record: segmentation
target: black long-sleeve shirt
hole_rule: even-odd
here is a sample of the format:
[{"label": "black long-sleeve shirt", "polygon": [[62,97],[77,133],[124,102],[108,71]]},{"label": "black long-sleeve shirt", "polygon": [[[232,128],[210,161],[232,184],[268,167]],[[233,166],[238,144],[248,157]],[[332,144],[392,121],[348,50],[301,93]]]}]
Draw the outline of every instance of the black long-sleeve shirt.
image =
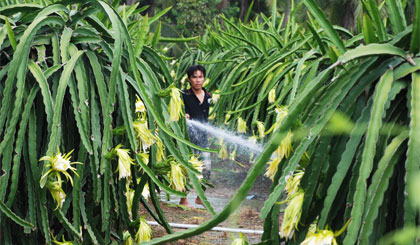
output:
[{"label": "black long-sleeve shirt", "polygon": [[201,104],[199,100],[192,90],[193,89],[184,90],[182,94],[185,108],[185,113],[190,115],[190,119],[202,122],[206,122],[208,121],[209,109],[209,105],[211,98],[210,94],[203,88],[205,95],[202,103]]},{"label": "black long-sleeve shirt", "polygon": [[[192,90],[193,89],[184,90],[182,94],[185,108],[185,113],[190,115],[190,120],[195,120],[201,122],[207,122],[209,114],[209,106],[211,99],[210,94],[203,88],[205,94],[202,104],[199,100]],[[198,129],[200,128],[188,126],[188,131],[191,142],[197,145],[204,147],[208,147],[208,143],[207,134],[205,131]]]}]

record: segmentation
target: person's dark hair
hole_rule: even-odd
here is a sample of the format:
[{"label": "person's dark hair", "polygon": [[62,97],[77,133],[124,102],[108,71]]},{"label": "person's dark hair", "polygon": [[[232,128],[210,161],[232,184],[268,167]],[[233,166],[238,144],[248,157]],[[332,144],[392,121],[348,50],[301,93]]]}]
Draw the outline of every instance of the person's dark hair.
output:
[{"label": "person's dark hair", "polygon": [[199,70],[200,71],[202,72],[204,77],[206,77],[206,71],[205,67],[204,67],[200,65],[194,65],[190,67],[187,70],[187,77],[189,78],[194,75],[194,72]]}]

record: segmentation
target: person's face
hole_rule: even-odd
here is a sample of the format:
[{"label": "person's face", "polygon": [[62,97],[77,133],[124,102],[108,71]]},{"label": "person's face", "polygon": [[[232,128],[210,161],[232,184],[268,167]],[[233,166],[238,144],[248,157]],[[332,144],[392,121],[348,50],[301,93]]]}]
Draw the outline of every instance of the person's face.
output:
[{"label": "person's face", "polygon": [[194,72],[192,76],[189,77],[190,84],[193,90],[201,90],[204,82],[204,77],[203,73],[199,70],[198,70]]}]

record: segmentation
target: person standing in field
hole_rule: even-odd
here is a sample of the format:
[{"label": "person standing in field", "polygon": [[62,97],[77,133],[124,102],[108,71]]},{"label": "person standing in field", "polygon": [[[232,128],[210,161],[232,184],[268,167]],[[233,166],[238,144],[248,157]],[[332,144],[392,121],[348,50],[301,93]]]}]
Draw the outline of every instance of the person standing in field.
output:
[{"label": "person standing in field", "polygon": [[[183,100],[185,107],[185,116],[187,120],[195,120],[201,122],[207,123],[209,114],[209,106],[211,99],[210,95],[203,86],[206,74],[206,69],[200,65],[193,65],[187,69],[187,75],[191,88],[183,91]],[[199,146],[208,148],[208,140],[207,133],[195,127],[192,127],[187,124],[188,134],[191,142]],[[211,167],[210,152],[203,152],[193,149],[193,154],[199,154],[204,162],[203,177],[208,180],[210,179]],[[188,202],[187,198],[181,198],[180,204],[186,206],[190,206]],[[194,203],[199,204],[203,204],[198,196]]]}]

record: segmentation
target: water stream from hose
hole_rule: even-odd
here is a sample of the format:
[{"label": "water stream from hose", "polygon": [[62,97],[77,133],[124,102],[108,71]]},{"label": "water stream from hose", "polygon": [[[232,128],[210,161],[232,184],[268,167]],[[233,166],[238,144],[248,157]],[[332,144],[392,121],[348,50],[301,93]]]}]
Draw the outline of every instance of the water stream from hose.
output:
[{"label": "water stream from hose", "polygon": [[[200,133],[205,132],[211,137],[222,138],[225,142],[229,142],[230,144],[237,145],[245,150],[246,149],[251,152],[256,154],[260,154],[263,150],[263,146],[259,144],[252,142],[248,140],[231,132],[215,127],[207,123],[203,123],[198,121],[192,120],[187,120],[188,127],[190,127],[189,132],[196,132]],[[199,130],[193,130],[197,128]]]}]

